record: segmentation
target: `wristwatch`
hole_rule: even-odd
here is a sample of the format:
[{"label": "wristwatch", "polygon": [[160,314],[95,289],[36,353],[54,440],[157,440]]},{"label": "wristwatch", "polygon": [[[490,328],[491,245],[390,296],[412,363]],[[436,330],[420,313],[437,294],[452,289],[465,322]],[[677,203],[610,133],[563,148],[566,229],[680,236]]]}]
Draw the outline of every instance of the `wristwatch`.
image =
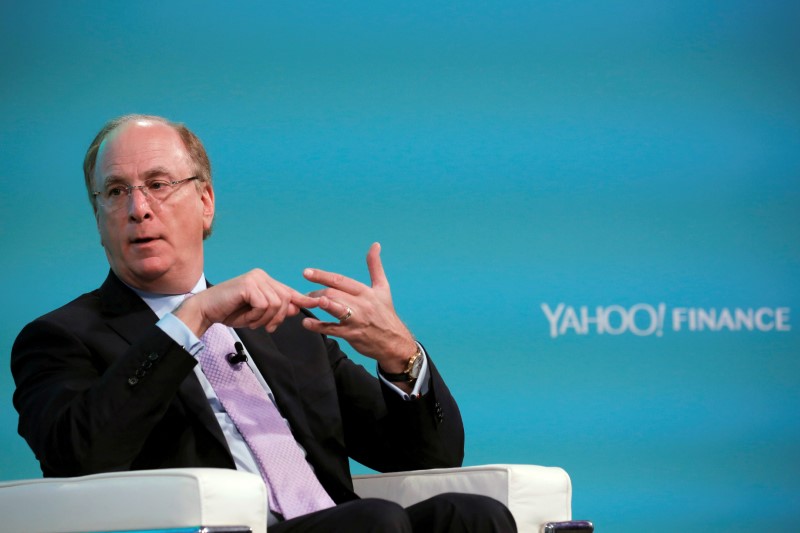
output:
[{"label": "wristwatch", "polygon": [[405,371],[398,373],[390,373],[386,372],[378,365],[381,375],[387,380],[391,382],[405,382],[412,383],[416,381],[421,371],[423,360],[421,348],[417,344],[417,352],[408,360]]}]

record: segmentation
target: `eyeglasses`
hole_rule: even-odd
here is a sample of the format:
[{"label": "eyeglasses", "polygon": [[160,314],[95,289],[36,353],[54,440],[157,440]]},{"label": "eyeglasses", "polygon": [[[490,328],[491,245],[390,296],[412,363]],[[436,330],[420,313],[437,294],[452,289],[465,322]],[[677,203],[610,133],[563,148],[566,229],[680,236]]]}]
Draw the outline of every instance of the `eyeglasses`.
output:
[{"label": "eyeglasses", "polygon": [[140,190],[147,200],[152,204],[159,204],[166,200],[169,196],[183,184],[189,181],[199,179],[196,175],[188,178],[175,181],[171,181],[163,179],[157,179],[151,180],[142,185],[134,186],[125,184],[115,183],[109,184],[103,191],[94,191],[93,195],[97,200],[98,204],[105,208],[109,212],[113,212],[127,205],[128,198],[131,196],[134,190]]}]

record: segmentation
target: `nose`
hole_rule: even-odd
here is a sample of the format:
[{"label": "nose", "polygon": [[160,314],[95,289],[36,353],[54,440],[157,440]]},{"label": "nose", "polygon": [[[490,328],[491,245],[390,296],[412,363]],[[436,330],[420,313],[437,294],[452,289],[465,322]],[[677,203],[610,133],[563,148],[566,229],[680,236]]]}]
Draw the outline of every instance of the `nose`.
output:
[{"label": "nose", "polygon": [[152,212],[148,198],[141,188],[133,188],[129,194],[128,203],[129,219],[136,222],[152,217]]}]

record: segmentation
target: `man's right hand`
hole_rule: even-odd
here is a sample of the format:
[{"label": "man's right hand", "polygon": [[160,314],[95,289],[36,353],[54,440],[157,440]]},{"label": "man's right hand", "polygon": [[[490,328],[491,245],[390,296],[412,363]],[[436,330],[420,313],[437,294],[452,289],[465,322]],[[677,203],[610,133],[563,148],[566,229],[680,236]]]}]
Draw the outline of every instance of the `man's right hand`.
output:
[{"label": "man's right hand", "polygon": [[247,327],[252,329],[263,327],[271,333],[281,324],[286,317],[298,314],[301,307],[313,308],[318,306],[319,298],[307,296],[273,279],[261,269],[255,269],[247,273],[209,288],[186,300],[174,310],[173,314],[183,322],[200,338],[213,323],[221,323],[231,327]]}]

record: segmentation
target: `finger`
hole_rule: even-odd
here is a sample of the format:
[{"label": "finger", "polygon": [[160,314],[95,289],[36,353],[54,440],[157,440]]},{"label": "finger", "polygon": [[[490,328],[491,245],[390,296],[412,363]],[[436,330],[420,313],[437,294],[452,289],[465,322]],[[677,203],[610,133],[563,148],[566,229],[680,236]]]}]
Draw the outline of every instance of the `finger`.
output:
[{"label": "finger", "polygon": [[372,286],[373,287],[383,287],[388,286],[388,280],[386,277],[380,256],[381,248],[380,243],[376,242],[371,245],[366,259]]},{"label": "finger", "polygon": [[291,303],[298,307],[313,308],[318,307],[319,303],[319,296],[312,293],[305,295],[291,288],[291,297],[290,299]]},{"label": "finger", "polygon": [[280,297],[271,286],[259,286],[257,290],[251,296],[249,302],[251,309],[245,313],[244,317],[248,322],[248,327],[252,328],[265,327],[269,325],[272,320],[280,311],[282,303]]},{"label": "finger", "polygon": [[335,301],[327,297],[320,298],[320,303],[319,307],[335,318],[341,321],[350,313],[350,317],[347,317],[347,319],[351,318],[353,313],[352,308],[344,303]]},{"label": "finger", "polygon": [[349,294],[356,295],[360,293],[368,287],[357,281],[339,274],[328,272],[323,270],[307,268],[303,273],[304,277],[308,280],[332,288],[337,289]]},{"label": "finger", "polygon": [[290,303],[288,307],[287,314],[287,316],[294,316],[300,313],[302,307],[298,307],[295,303]]},{"label": "finger", "polygon": [[321,289],[310,292],[306,295],[318,299],[324,297],[338,301],[346,300],[354,295],[334,289],[328,288],[324,288],[326,289]]},{"label": "finger", "polygon": [[270,309],[270,305],[257,305],[255,306],[251,306],[236,313],[229,318],[229,321],[235,317],[235,321],[242,327],[247,327],[252,329],[264,326],[267,324],[272,315],[267,313]]},{"label": "finger", "polygon": [[306,296],[291,288],[281,284],[285,292],[280,295],[280,307],[265,326],[267,332],[272,333],[278,328],[287,317],[296,315],[300,313],[301,308],[314,308],[319,306],[319,298]]},{"label": "finger", "polygon": [[310,331],[317,333],[331,336],[342,337],[345,329],[340,323],[328,322],[324,322],[317,319],[309,318],[305,318],[302,322],[303,327]]},{"label": "finger", "polygon": [[264,291],[259,281],[258,272],[252,271],[235,279],[211,288],[203,292],[210,295],[214,290],[225,296],[224,287],[234,287],[235,299],[234,308],[230,309],[227,315],[223,318],[223,322],[234,327],[257,327],[267,323],[268,317],[264,319],[264,313],[270,306],[270,297]]},{"label": "finger", "polygon": [[275,331],[280,324],[285,320],[287,316],[294,316],[300,312],[300,307],[314,308],[318,306],[319,299],[306,296],[286,285],[279,283],[273,288],[279,299],[279,306],[272,318],[266,325],[266,330],[271,333]]},{"label": "finger", "polygon": [[327,289],[320,289],[312,291],[307,293],[306,296],[313,298],[320,298],[327,295],[327,294],[330,289],[326,288]]},{"label": "finger", "polygon": [[288,308],[290,303],[289,294],[284,294],[286,295],[279,294],[279,300],[271,319],[266,323],[265,329],[270,333],[274,332],[277,328],[284,320],[288,311]]}]

